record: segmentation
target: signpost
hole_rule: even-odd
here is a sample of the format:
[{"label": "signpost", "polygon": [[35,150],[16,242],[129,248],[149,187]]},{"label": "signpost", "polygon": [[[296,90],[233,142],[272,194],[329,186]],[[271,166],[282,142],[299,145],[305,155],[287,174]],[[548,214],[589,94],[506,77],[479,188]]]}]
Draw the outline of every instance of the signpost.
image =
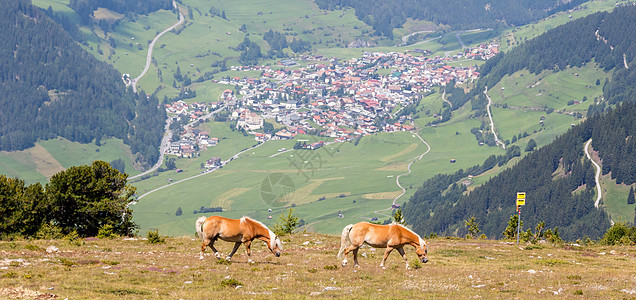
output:
[{"label": "signpost", "polygon": [[525,205],[526,195],[526,193],[524,192],[517,192],[516,204],[517,206],[518,217],[517,236],[517,244],[519,244],[520,230],[520,224],[521,214],[520,207],[524,205]]}]

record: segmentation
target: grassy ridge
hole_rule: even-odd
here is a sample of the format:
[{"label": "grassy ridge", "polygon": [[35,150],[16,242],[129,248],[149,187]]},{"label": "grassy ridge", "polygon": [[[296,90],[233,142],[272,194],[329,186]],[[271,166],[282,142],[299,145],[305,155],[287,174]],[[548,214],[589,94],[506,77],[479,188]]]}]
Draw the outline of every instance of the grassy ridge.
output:
[{"label": "grassy ridge", "polygon": [[[615,247],[595,246],[554,246],[546,244],[524,245],[487,240],[429,239],[429,262],[418,269],[405,270],[402,258],[396,253],[390,254],[386,269],[377,268],[384,249],[361,248],[360,253],[361,268],[341,267],[336,255],[340,237],[302,233],[283,237],[284,247],[283,255],[278,258],[269,253],[262,242],[256,241],[252,247],[254,264],[248,264],[242,245],[230,265],[217,263],[208,249],[204,261],[198,259],[200,241],[190,237],[167,238],[165,244],[149,244],[141,239],[87,240],[74,247],[64,240],[47,240],[0,242],[3,258],[0,262],[0,298],[18,293],[76,299],[117,298],[137,299],[148,298],[181,298],[185,299],[222,298],[294,298],[316,296],[347,298],[467,298],[472,297],[495,298],[526,298],[563,296],[567,297],[580,296],[587,298],[621,298],[633,296],[636,279],[636,248],[632,246]],[[228,253],[232,244],[220,241],[215,244],[223,255]],[[412,267],[416,258],[413,248],[405,247],[407,257]],[[43,250],[52,245],[58,247],[59,251],[48,254]]]}]

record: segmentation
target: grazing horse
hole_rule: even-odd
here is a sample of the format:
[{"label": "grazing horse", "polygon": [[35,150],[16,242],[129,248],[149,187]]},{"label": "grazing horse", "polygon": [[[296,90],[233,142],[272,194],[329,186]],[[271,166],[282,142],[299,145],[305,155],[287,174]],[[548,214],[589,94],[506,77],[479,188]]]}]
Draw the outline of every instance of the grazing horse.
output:
[{"label": "grazing horse", "polygon": [[250,245],[254,239],[259,239],[266,242],[268,249],[277,257],[281,255],[282,245],[278,237],[262,223],[245,216],[239,219],[231,219],[219,216],[213,216],[209,217],[201,217],[196,221],[195,228],[202,242],[200,255],[200,259],[203,259],[203,253],[208,245],[213,250],[217,259],[220,259],[220,254],[214,246],[214,242],[218,239],[230,242],[235,242],[233,249],[226,259],[229,261],[243,242],[245,246],[249,264],[254,262],[251,259],[251,252]]},{"label": "grazing horse", "polygon": [[385,261],[392,250],[396,249],[405,260],[407,270],[409,266],[403,247],[409,245],[415,247],[417,255],[422,263],[428,262],[427,253],[427,243],[419,235],[402,225],[395,223],[388,225],[378,225],[365,222],[360,222],[354,225],[352,224],[348,225],[343,229],[341,239],[341,246],[338,254],[338,258],[344,257],[342,264],[344,267],[347,263],[346,255],[351,251],[353,251],[355,266],[359,267],[357,256],[359,248],[365,243],[376,248],[386,248],[380,267],[384,268]]}]

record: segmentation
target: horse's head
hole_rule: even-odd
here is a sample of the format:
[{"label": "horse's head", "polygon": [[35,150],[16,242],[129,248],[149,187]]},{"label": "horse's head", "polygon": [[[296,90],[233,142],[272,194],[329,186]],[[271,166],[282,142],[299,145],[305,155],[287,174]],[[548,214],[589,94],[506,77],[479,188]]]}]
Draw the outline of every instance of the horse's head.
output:
[{"label": "horse's head", "polygon": [[419,259],[422,263],[426,263],[428,262],[427,253],[427,242],[420,238],[419,243],[419,247],[416,247],[416,254],[417,254]]},{"label": "horse's head", "polygon": [[282,249],[282,244],[278,236],[275,236],[273,240],[270,240],[270,242],[268,245],[268,247],[273,254],[277,257],[280,257]]}]

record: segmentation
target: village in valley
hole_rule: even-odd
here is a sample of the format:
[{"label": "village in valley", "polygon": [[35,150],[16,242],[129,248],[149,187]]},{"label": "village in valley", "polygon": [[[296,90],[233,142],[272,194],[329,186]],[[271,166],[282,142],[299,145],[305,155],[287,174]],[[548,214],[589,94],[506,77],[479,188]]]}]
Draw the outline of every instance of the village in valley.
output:
[{"label": "village in valley", "polygon": [[[467,49],[454,55],[427,57],[431,52],[423,49],[409,50],[403,53],[364,52],[362,57],[345,60],[324,57],[319,55],[301,57],[302,66],[291,59],[281,60],[278,66],[232,66],[233,71],[257,71],[261,74],[259,78],[241,77],[237,76],[221,78],[213,82],[236,87],[227,89],[214,101],[207,103],[187,103],[181,100],[166,105],[166,112],[174,121],[202,122],[213,117],[211,111],[222,110],[234,129],[253,135],[257,142],[281,139],[291,139],[298,134],[308,134],[331,139],[335,142],[346,141],[377,132],[408,131],[415,129],[412,118],[402,110],[406,107],[415,104],[435,86],[444,86],[452,81],[459,84],[475,80],[479,77],[476,66],[468,66],[472,60],[486,60],[498,53],[498,45],[494,42]],[[192,126],[185,126],[179,135],[175,135],[166,153],[182,157],[198,156],[198,149],[216,146],[220,139]],[[206,169],[218,167],[221,163],[219,157],[213,157],[206,164]],[[313,143],[302,147],[308,149],[318,149],[322,144]],[[467,66],[451,66],[446,63],[464,61]],[[270,125],[274,123],[278,125],[276,130]]]}]

